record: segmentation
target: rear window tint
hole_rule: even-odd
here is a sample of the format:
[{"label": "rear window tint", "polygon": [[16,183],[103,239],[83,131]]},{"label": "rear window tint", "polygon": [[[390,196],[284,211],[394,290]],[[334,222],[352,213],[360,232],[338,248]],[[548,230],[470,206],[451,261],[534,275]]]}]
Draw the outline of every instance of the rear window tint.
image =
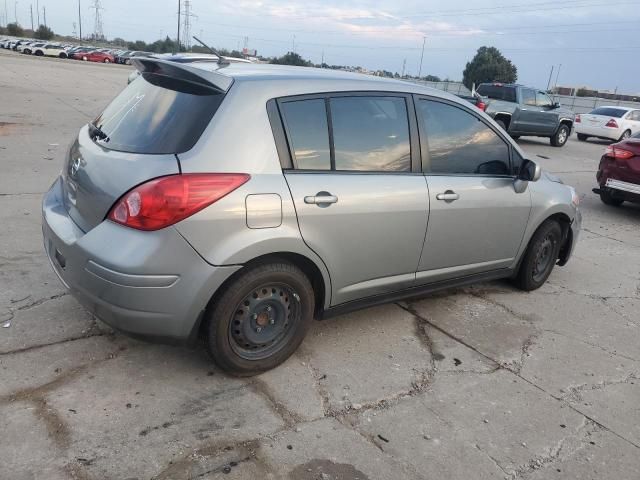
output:
[{"label": "rear window tint", "polygon": [[477,92],[481,95],[487,97],[491,99],[501,100],[509,102],[516,102],[516,97],[515,88],[513,87],[504,86],[488,84],[483,84],[478,87]]},{"label": "rear window tint", "polygon": [[144,73],[122,91],[93,123],[101,129],[107,137],[102,140],[94,140],[107,149],[134,153],[153,154],[165,154],[182,153],[192,148],[198,140],[223,100],[224,94],[205,86],[181,81],[173,78]]},{"label": "rear window tint", "polygon": [[607,116],[616,118],[620,118],[626,114],[628,110],[616,109],[618,108],[603,107],[599,107],[590,112],[590,114]]}]

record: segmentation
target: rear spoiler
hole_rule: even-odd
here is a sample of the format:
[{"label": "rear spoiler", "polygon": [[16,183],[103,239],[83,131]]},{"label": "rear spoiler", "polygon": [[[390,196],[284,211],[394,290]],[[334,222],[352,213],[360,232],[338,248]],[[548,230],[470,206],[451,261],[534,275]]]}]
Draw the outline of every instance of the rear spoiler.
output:
[{"label": "rear spoiler", "polygon": [[233,82],[233,78],[215,71],[206,70],[190,66],[187,64],[179,63],[147,57],[138,57],[132,59],[132,63],[141,74],[147,73],[180,79],[205,86],[212,87],[222,93],[227,93]]}]

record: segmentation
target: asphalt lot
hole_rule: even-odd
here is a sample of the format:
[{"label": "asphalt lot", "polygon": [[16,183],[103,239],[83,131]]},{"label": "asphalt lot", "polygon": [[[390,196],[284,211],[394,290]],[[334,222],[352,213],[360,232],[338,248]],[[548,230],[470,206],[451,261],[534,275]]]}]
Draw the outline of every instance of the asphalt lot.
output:
[{"label": "asphalt lot", "polygon": [[204,350],[145,344],[114,333],[91,317],[65,291],[48,264],[41,245],[40,199],[60,170],[66,149],[81,125],[91,120],[125,84],[130,68],[19,56],[2,50],[0,56],[0,323],[0,381],[0,479],[192,479],[237,478],[350,480],[381,479],[640,479],[640,207],[626,204],[620,209],[605,206],[591,191],[597,163],[606,142],[578,143],[574,136],[563,149],[552,148],[545,139],[522,139],[520,143],[531,158],[579,189],[585,225],[575,256],[566,267],[555,269],[547,284],[535,293],[522,293],[505,282],[493,282],[370,309],[316,324],[298,352],[280,368],[251,379],[233,379],[222,374],[210,362]]}]

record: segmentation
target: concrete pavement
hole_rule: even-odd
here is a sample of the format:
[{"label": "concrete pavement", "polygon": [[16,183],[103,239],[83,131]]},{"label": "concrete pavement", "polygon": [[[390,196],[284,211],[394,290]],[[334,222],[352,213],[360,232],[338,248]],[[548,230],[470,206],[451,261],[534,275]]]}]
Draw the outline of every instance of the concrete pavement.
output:
[{"label": "concrete pavement", "polygon": [[574,258],[567,266],[555,269],[546,285],[536,292],[522,293],[506,282],[493,282],[369,309],[316,324],[298,352],[281,367],[252,379],[229,378],[216,369],[202,348],[190,349],[141,343],[110,331],[67,294],[48,264],[41,245],[40,199],[61,169],[66,148],[81,125],[92,119],[126,83],[129,67],[26,57],[0,50],[0,327],[0,385],[0,478],[15,479],[321,479],[628,479],[640,479],[640,206],[626,205],[621,208],[606,207],[591,191],[598,161],[606,142],[577,142],[574,136],[563,149],[552,148],[545,139],[520,139],[528,156],[576,187],[582,199],[584,230]]}]

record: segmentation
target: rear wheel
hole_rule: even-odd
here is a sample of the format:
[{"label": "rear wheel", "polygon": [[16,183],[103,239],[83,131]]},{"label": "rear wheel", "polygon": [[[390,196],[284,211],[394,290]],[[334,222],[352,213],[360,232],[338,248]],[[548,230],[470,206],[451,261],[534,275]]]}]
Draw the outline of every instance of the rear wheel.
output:
[{"label": "rear wheel", "polygon": [[107,58],[105,58],[104,61],[104,63],[110,63],[110,60]]},{"label": "rear wheel", "polygon": [[578,133],[577,135],[577,139],[580,141],[585,141],[589,138],[588,136],[584,134]]},{"label": "rear wheel", "polygon": [[552,146],[557,147],[561,147],[565,145],[568,139],[570,134],[570,128],[566,125],[562,124],[558,129],[554,135],[550,138],[550,142]]},{"label": "rear wheel", "polygon": [[36,51],[35,54],[37,56],[42,56],[45,54],[41,51]]},{"label": "rear wheel", "polygon": [[630,130],[626,130],[621,136],[619,139],[619,141],[622,141],[627,139],[630,138],[631,134],[631,132]]},{"label": "rear wheel", "polygon": [[601,201],[607,205],[612,206],[621,206],[624,201],[624,199],[617,196],[612,195],[610,191],[602,189],[600,193],[600,197]]},{"label": "rear wheel", "polygon": [[216,300],[206,319],[208,350],[218,366],[228,373],[239,376],[249,376],[271,369],[282,363],[294,353],[304,338],[313,318],[315,303],[313,289],[307,276],[296,266],[284,261],[253,266],[241,273],[222,292]]},{"label": "rear wheel", "polygon": [[498,119],[496,122],[506,133],[507,129],[505,122],[503,120]]},{"label": "rear wheel", "polygon": [[514,283],[523,290],[528,291],[535,290],[544,284],[554,267],[560,251],[562,238],[562,229],[558,222],[554,220],[546,220],[538,229],[534,234],[528,246],[516,278]]}]

